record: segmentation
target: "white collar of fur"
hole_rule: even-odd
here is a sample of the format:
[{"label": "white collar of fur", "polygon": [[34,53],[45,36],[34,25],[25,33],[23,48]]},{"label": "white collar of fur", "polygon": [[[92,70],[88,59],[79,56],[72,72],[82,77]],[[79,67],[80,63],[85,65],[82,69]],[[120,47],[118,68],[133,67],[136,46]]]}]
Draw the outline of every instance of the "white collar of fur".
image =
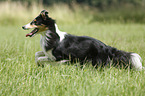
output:
[{"label": "white collar of fur", "polygon": [[60,42],[64,39],[66,34],[68,33],[64,32],[63,32],[59,30],[57,24],[55,24],[56,33],[58,34],[60,38]]}]

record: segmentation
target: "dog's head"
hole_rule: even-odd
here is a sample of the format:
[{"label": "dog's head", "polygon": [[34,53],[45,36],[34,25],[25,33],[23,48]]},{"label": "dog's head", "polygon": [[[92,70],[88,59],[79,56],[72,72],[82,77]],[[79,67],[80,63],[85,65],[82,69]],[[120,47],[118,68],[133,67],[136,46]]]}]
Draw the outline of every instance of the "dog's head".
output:
[{"label": "dog's head", "polygon": [[39,15],[30,23],[21,27],[25,30],[27,30],[33,28],[35,29],[30,32],[31,33],[26,34],[26,37],[29,37],[27,36],[31,37],[37,34],[45,31],[48,30],[48,26],[49,28],[48,23],[50,19],[48,15],[48,11],[44,10],[42,10],[40,14],[41,15]]}]

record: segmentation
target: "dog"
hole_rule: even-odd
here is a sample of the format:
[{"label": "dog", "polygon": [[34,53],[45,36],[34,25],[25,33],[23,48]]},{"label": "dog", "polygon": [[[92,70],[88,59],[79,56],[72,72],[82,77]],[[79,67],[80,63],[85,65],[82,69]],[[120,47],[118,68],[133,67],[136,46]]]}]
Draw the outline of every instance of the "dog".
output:
[{"label": "dog", "polygon": [[141,57],[136,53],[122,51],[115,48],[107,45],[100,41],[91,37],[85,36],[77,36],[69,34],[68,34],[65,32],[61,32],[58,28],[57,23],[56,25],[55,20],[50,17],[49,18],[48,11],[46,10],[42,10],[40,14],[30,23],[21,27],[25,30],[29,29],[34,28],[34,30],[26,35],[26,37],[32,37],[36,35],[37,34],[41,34],[40,44],[43,50],[35,53],[35,61],[38,66],[40,66],[43,62],[47,62],[51,60],[58,61],[66,62],[69,61],[70,63],[74,63],[78,61],[80,62],[80,65],[82,65],[87,61],[91,61],[92,65],[96,68],[101,67],[101,68],[106,66],[111,63],[114,67],[124,68],[128,68],[132,69],[133,68],[138,70],[142,70],[143,69],[141,61]]}]

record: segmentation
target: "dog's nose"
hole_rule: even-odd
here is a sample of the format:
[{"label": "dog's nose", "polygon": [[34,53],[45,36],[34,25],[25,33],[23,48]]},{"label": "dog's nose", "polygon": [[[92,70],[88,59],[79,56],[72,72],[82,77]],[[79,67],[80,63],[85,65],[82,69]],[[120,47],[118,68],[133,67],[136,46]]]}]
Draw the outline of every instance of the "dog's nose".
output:
[{"label": "dog's nose", "polygon": [[25,29],[25,26],[22,26],[22,29]]}]

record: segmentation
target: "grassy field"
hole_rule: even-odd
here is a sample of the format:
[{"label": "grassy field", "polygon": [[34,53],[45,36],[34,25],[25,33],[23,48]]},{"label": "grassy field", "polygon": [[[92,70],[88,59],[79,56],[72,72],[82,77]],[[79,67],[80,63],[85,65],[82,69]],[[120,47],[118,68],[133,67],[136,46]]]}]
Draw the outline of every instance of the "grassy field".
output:
[{"label": "grassy field", "polygon": [[[20,27],[31,21],[30,19],[33,19],[39,12],[39,10],[33,10],[34,16],[30,16],[25,10],[27,9],[22,9],[26,16],[21,15],[24,13],[20,13],[17,15],[21,17],[17,21],[14,13],[12,14],[12,18],[8,19],[6,16],[0,23],[0,96],[145,96],[145,71],[138,71],[113,68],[113,67],[109,68],[105,68],[102,70],[94,69],[90,64],[86,64],[83,70],[75,65],[67,64],[62,64],[55,62],[48,62],[47,66],[43,68],[36,66],[34,57],[36,51],[41,51],[39,42],[41,36],[37,35],[33,38],[26,38],[25,35],[32,30],[25,31]],[[143,66],[145,66],[145,24],[140,24],[130,23],[126,24],[122,23],[101,23],[97,22],[89,23],[83,16],[76,13],[75,15],[71,14],[70,18],[74,19],[78,17],[77,21],[73,20],[66,20],[69,18],[62,19],[64,14],[67,14],[68,10],[64,10],[62,15],[58,16],[60,13],[58,7],[54,11],[57,12],[57,17],[53,12],[52,14],[57,20],[58,26],[61,30],[71,34],[78,35],[84,35],[93,37],[100,40],[108,45],[115,47],[121,50],[138,53],[142,57],[143,61]],[[5,14],[0,14],[0,17],[2,17],[9,14],[6,10]],[[79,21],[84,19],[84,22],[78,23]],[[15,8],[11,7],[12,13]],[[14,17],[14,21],[10,21],[9,20],[13,20]],[[8,21],[4,22],[4,19]]]},{"label": "grassy field", "polygon": [[[11,96],[19,95],[23,96],[30,95],[36,96],[36,95],[59,96],[96,96],[109,95],[111,96],[116,95],[137,96],[141,96],[145,95],[145,72],[143,71],[137,72],[139,71],[128,70],[113,68],[107,68],[103,71],[96,70],[90,65],[87,66],[82,70],[74,65],[67,65],[61,64],[54,62],[48,62],[49,65],[44,68],[39,67],[35,66],[34,57],[35,52],[40,51],[39,38],[40,36],[37,35],[33,38],[26,38],[24,35],[30,31],[26,31],[28,32],[22,30],[20,25],[18,26],[1,26],[0,31],[1,35],[0,36],[0,65],[1,63],[0,70],[0,95],[3,96],[7,95],[8,96],[13,95]],[[116,47],[119,49],[139,53],[143,60],[143,66],[145,61],[145,50],[144,52],[145,44],[145,25],[135,24],[106,24],[95,23],[91,24],[65,25],[60,25],[60,29],[69,33],[77,35],[85,35],[93,37],[102,41],[109,45]]]}]

